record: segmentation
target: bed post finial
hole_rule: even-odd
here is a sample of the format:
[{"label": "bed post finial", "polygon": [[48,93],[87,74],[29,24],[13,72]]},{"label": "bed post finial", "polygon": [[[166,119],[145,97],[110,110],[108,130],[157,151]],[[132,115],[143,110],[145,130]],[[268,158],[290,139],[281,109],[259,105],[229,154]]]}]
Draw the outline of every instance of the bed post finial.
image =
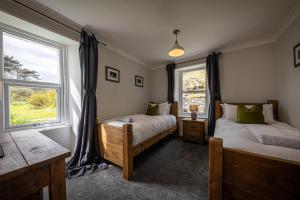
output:
[{"label": "bed post finial", "polygon": [[177,118],[178,114],[178,102],[176,101],[172,103],[170,107],[170,114],[176,116]]},{"label": "bed post finial", "polygon": [[222,115],[221,108],[221,101],[219,100],[215,100],[215,118],[216,120],[220,118],[221,118],[221,113]]},{"label": "bed post finial", "polygon": [[278,107],[279,103],[278,100],[267,100],[268,105],[269,104],[272,104],[273,106],[273,114],[275,119],[278,120],[279,116],[278,115]]}]

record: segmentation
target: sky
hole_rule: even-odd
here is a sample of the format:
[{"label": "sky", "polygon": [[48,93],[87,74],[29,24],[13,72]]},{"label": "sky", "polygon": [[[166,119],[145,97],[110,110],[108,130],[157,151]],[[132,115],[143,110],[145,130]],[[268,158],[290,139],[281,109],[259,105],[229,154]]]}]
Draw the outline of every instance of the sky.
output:
[{"label": "sky", "polygon": [[40,75],[40,81],[47,82],[55,83],[59,83],[59,50],[49,46],[44,45],[17,37],[11,34],[3,33],[3,44],[4,56],[9,55],[7,56],[12,56],[23,64],[23,68],[37,71]]}]

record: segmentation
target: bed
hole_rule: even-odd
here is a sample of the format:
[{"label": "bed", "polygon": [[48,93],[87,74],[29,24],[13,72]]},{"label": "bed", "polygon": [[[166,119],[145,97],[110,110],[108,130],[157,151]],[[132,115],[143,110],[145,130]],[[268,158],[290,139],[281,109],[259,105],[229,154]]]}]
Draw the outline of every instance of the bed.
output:
[{"label": "bed", "polygon": [[[133,174],[133,158],[142,152],[162,139],[178,130],[178,119],[177,121],[178,113],[177,102],[173,102],[170,107],[170,115],[149,116],[145,115],[131,115],[117,118],[106,121],[104,123],[98,124],[98,137],[101,157],[123,168],[123,179],[128,180]],[[133,123],[129,123],[129,119],[133,119]]]},{"label": "bed", "polygon": [[[209,143],[209,200],[232,199],[300,199],[300,150],[277,146],[260,144],[252,133],[258,130],[256,125],[238,124],[221,118],[223,112],[220,100],[215,102],[216,127],[214,137],[211,137]],[[277,121],[271,125],[265,125],[268,130],[273,128],[278,129],[293,129],[293,127],[281,122]],[[274,118],[278,120],[278,101],[271,100],[267,102],[273,104],[273,110]]]}]

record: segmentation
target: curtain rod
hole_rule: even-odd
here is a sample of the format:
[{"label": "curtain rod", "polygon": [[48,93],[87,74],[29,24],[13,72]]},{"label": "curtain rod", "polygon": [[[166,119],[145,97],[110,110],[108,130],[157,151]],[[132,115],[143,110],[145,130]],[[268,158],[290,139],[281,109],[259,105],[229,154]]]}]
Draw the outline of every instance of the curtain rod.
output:
[{"label": "curtain rod", "polygon": [[[206,58],[208,57],[199,57],[201,58],[197,58],[190,60],[177,63],[175,62],[176,65],[182,64],[194,61],[199,60],[201,60]],[[217,53],[217,55],[221,55],[223,53],[219,52],[221,53]]]},{"label": "curtain rod", "polygon": [[[69,29],[80,34],[82,32],[80,31],[79,31],[76,29],[60,21],[48,16],[48,15],[45,14],[29,6],[27,6],[27,5],[16,0],[12,0],[16,3],[20,5],[37,13],[57,23],[66,27],[66,28],[70,28]],[[97,39],[97,43],[103,45],[103,46],[107,46],[107,44],[99,41]],[[85,27],[84,29],[86,29]]]}]

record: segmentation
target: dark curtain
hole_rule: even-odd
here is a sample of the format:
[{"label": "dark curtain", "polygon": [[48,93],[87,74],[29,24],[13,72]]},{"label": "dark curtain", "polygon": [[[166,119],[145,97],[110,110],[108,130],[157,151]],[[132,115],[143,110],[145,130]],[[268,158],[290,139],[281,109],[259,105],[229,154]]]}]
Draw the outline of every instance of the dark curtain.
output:
[{"label": "dark curtain", "polygon": [[208,134],[210,137],[214,135],[215,123],[215,100],[221,100],[220,88],[219,71],[219,56],[220,54],[213,53],[207,57],[206,62],[207,70],[208,86],[209,90],[210,100],[208,115]]},{"label": "dark curtain", "polygon": [[101,170],[107,168],[107,164],[102,161],[100,157],[99,151],[97,130],[96,125],[96,115],[97,111],[96,100],[96,91],[98,71],[98,53],[97,40],[95,36],[93,35],[90,36],[85,30],[82,30],[81,35],[79,51],[81,72],[82,94],[82,106],[80,120],[78,126],[77,138],[76,143],[74,154],[70,161],[66,164],[67,170],[67,178],[73,178],[81,176],[85,174],[90,174],[98,170]]},{"label": "dark curtain", "polygon": [[166,66],[168,81],[168,92],[167,96],[168,100],[169,103],[173,103],[174,101],[174,95],[175,79],[174,73],[175,71],[175,63],[170,63]]}]

